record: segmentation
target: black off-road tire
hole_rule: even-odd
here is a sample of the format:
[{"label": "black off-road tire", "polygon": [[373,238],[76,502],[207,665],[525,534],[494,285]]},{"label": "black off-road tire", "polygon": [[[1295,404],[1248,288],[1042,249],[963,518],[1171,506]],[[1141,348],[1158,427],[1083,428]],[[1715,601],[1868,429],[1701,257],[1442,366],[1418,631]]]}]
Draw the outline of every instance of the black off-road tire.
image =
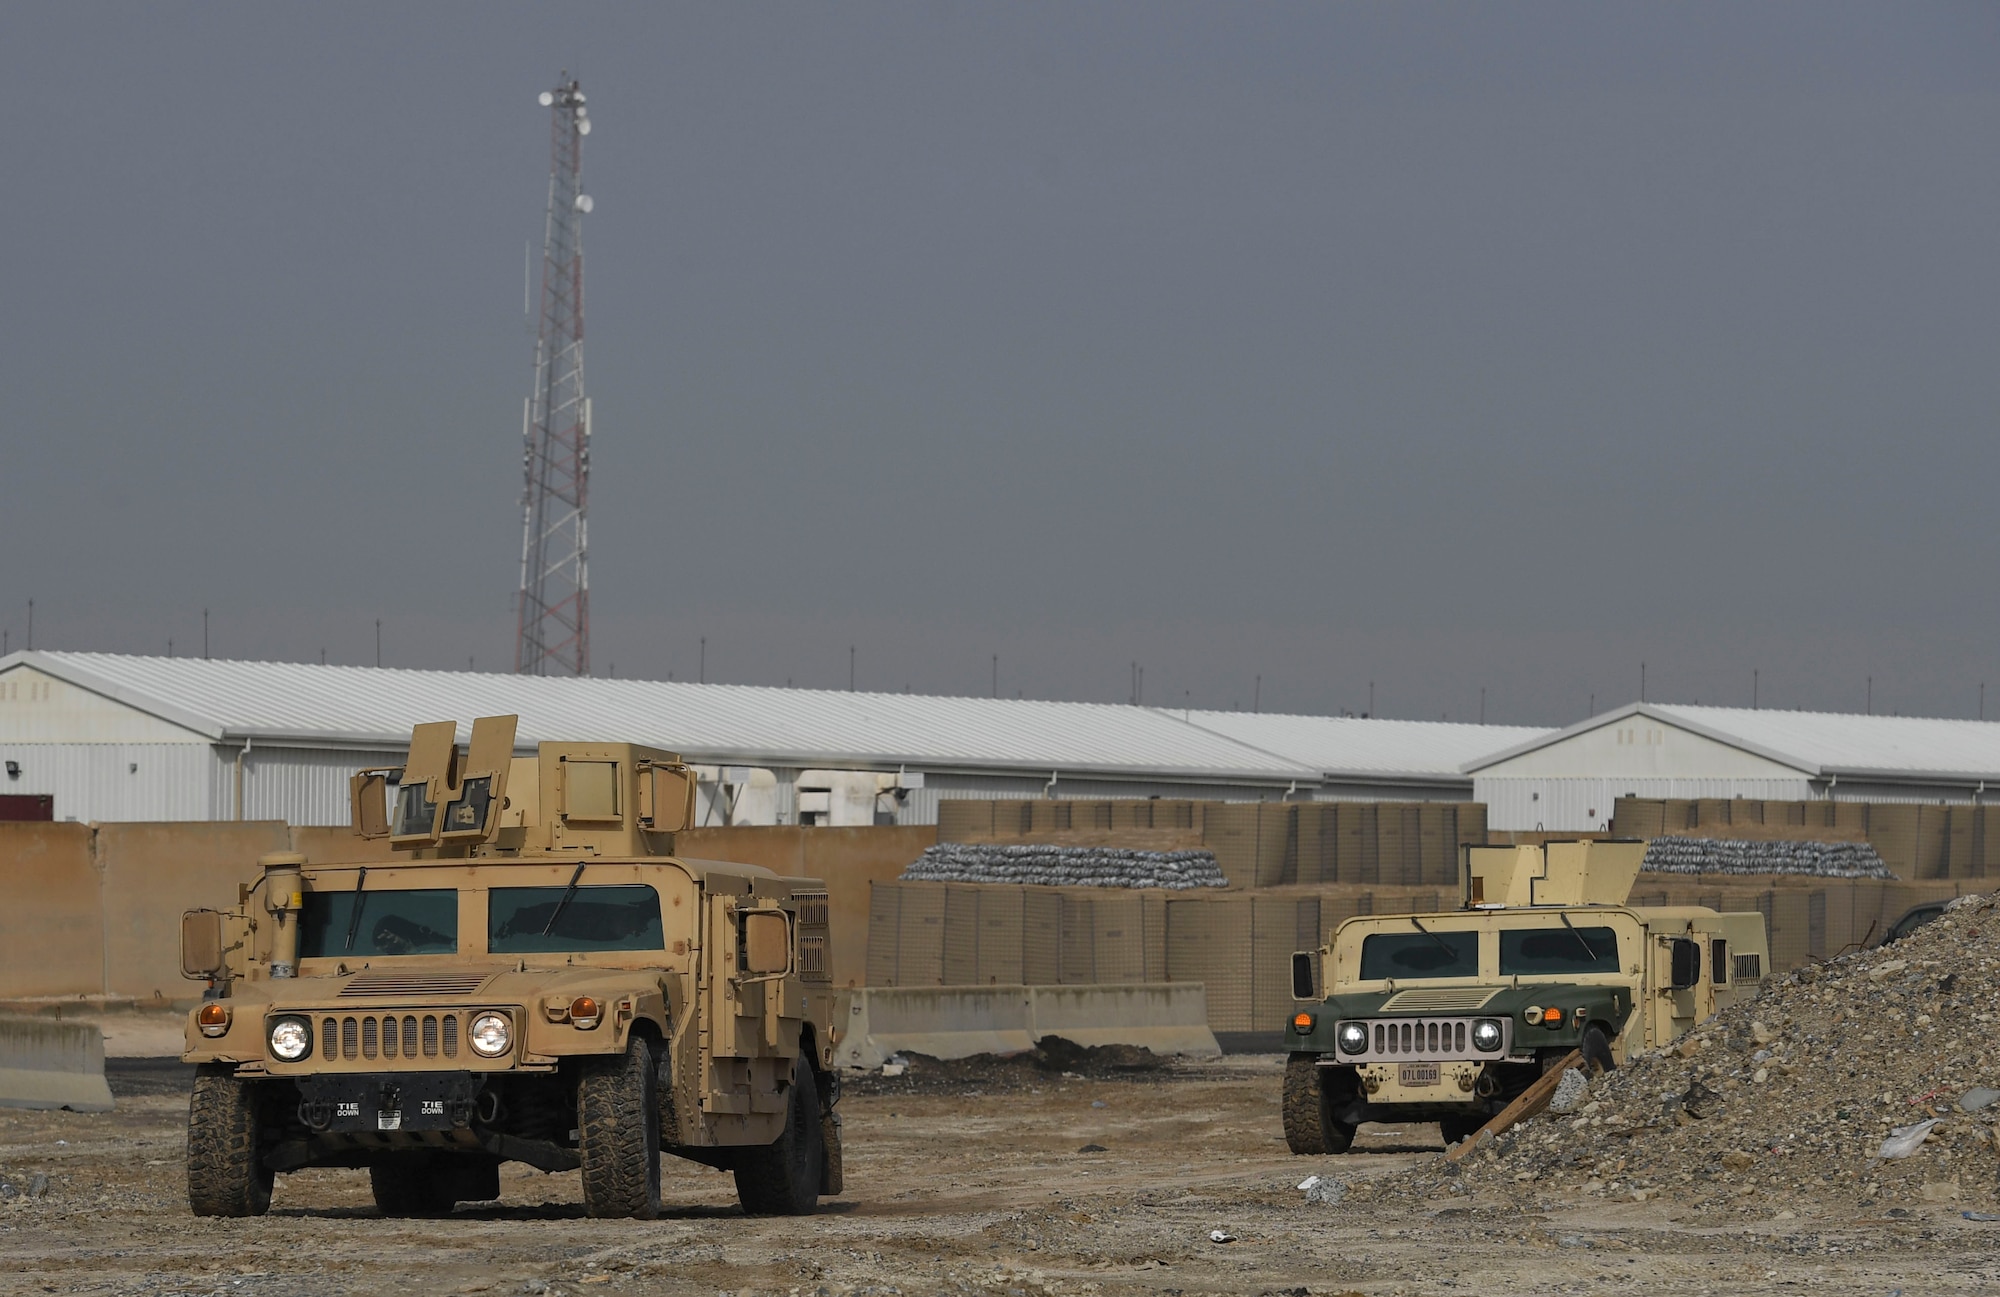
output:
[{"label": "black off-road tire", "polygon": [[1617,1069],[1617,1065],[1607,1033],[1595,1025],[1585,1028],[1579,1047],[1583,1060],[1586,1077],[1594,1077]]},{"label": "black off-road tire", "polygon": [[413,1151],[380,1155],[369,1167],[370,1185],[377,1208],[386,1217],[437,1217],[451,1214],[456,1202],[456,1178],[437,1156],[427,1152]]},{"label": "black off-road tire", "polygon": [[270,1206],[276,1174],[263,1163],[265,1095],[259,1084],[235,1077],[233,1065],[212,1063],[199,1066],[190,1101],[187,1149],[187,1172],[190,1207],[196,1216],[248,1217],[264,1215]]},{"label": "black off-road tire", "polygon": [[1477,1112],[1460,1117],[1440,1118],[1440,1130],[1443,1141],[1447,1146],[1458,1143],[1475,1134],[1487,1124],[1491,1117],[1486,1112]]},{"label": "black off-road tire", "polygon": [[822,1115],[817,1083],[808,1058],[803,1055],[795,1062],[786,1127],[778,1140],[765,1148],[749,1150],[733,1170],[740,1204],[747,1215],[804,1215],[815,1211],[823,1177]]},{"label": "black off-road tire", "polygon": [[1327,1153],[1325,1133],[1324,1105],[1316,1054],[1293,1054],[1288,1058],[1283,1081],[1282,1115],[1284,1132],[1289,1149],[1294,1155],[1314,1155]]},{"label": "black off-road tire", "polygon": [[661,1153],[658,1061],[654,1044],[635,1031],[623,1055],[585,1059],[578,1089],[578,1124],[583,1193],[587,1216],[598,1218],[655,1219],[660,1213]]}]

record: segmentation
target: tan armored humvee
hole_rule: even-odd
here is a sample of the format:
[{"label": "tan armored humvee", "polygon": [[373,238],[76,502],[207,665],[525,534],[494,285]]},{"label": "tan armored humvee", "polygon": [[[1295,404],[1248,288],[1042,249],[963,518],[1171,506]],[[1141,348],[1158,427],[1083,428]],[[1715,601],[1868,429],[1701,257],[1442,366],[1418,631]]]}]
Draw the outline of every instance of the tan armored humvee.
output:
[{"label": "tan armored humvee", "polygon": [[276,1172],[319,1166],[368,1167],[376,1203],[388,1215],[430,1214],[498,1196],[498,1166],[509,1159],[550,1171],[580,1168],[589,1215],[649,1217],[659,1212],[661,1153],[731,1170],[745,1212],[799,1214],[842,1187],[825,885],[752,866],[675,857],[672,838],[691,818],[694,776],[676,755],[631,745],[544,743],[535,758],[513,758],[515,717],[478,720],[462,757],[451,721],[417,726],[404,768],[362,771],[351,779],[354,832],[381,847],[366,863],[308,864],[298,855],[265,856],[234,912],[192,911],[183,920],[183,972],[211,984],[187,1025],[186,1060],[198,1064],[188,1135],[189,1198],[197,1215],[257,1215],[268,1209]]}]

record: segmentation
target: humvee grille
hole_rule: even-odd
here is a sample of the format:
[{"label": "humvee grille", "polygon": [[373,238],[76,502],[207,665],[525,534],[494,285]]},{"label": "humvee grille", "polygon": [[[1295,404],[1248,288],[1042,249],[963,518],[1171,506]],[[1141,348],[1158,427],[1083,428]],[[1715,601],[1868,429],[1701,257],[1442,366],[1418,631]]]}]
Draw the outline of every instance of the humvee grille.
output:
[{"label": "humvee grille", "polygon": [[392,995],[457,995],[473,992],[491,974],[483,973],[468,975],[443,973],[399,972],[359,973],[338,994],[339,998]]},{"label": "humvee grille", "polygon": [[1732,971],[1735,980],[1744,981],[1756,981],[1762,978],[1761,966],[1762,962],[1760,953],[1734,954]]},{"label": "humvee grille", "polygon": [[461,1013],[446,1012],[325,1016],[320,1023],[321,1056],[326,1060],[399,1059],[410,1061],[458,1057]]},{"label": "humvee grille", "polygon": [[1502,1058],[1508,1051],[1508,1039],[1511,1035],[1509,1019],[1501,1018],[1502,1042],[1500,1048],[1482,1052],[1471,1047],[1470,1030],[1473,1020],[1468,1018],[1437,1019],[1355,1020],[1369,1032],[1368,1047],[1358,1053],[1341,1052],[1337,1061],[1345,1063],[1370,1063],[1386,1061],[1455,1061]]}]

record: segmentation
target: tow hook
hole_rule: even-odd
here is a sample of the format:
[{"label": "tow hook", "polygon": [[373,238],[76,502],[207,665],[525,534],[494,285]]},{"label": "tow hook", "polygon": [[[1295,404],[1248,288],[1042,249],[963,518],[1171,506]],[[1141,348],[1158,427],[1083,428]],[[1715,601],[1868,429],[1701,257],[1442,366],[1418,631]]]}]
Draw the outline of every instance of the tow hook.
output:
[{"label": "tow hook", "polygon": [[1498,1092],[1498,1083],[1490,1073],[1482,1071],[1478,1079],[1476,1088],[1479,1096],[1490,1098]]}]

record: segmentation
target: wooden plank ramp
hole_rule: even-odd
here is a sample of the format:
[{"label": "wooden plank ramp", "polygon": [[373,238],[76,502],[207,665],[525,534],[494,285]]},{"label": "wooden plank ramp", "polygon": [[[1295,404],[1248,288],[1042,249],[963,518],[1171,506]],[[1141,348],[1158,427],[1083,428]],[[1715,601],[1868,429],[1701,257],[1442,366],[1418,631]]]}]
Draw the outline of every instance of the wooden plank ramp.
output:
[{"label": "wooden plank ramp", "polygon": [[1583,1067],[1581,1052],[1574,1050],[1559,1063],[1544,1074],[1505,1108],[1477,1131],[1448,1150],[1445,1156],[1450,1163],[1460,1161],[1482,1144],[1518,1123],[1541,1113],[1551,1101],[1564,1073],[1574,1067]]}]

